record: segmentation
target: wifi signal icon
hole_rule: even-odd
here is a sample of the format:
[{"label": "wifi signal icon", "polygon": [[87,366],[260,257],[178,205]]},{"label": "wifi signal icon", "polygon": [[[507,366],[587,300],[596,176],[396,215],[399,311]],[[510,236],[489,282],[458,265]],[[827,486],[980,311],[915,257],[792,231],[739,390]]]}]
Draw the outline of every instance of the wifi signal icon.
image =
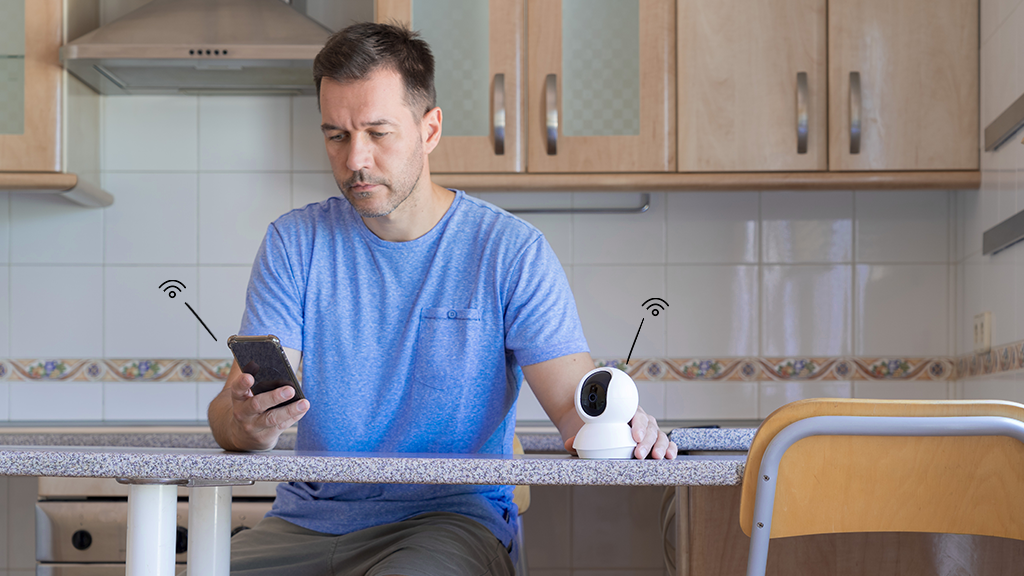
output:
[{"label": "wifi signal icon", "polygon": [[171,298],[175,298],[177,294],[181,292],[185,289],[185,285],[181,282],[177,280],[169,280],[160,284],[160,288]]},{"label": "wifi signal icon", "polygon": [[660,298],[651,298],[643,303],[643,307],[650,311],[653,316],[658,316],[669,304],[664,300]]}]

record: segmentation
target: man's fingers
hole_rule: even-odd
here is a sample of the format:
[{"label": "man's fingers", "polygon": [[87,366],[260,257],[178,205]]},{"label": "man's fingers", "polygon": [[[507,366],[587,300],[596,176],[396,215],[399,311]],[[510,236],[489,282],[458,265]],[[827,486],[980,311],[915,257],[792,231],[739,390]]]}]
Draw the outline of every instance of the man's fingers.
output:
[{"label": "man's fingers", "polygon": [[653,459],[661,459],[665,458],[668,451],[670,442],[667,436],[659,431],[657,436],[657,440],[652,447],[650,454]]},{"label": "man's fingers", "polygon": [[234,400],[239,401],[243,401],[251,396],[250,388],[254,385],[254,377],[246,373],[242,373],[233,381],[229,385],[230,392]]},{"label": "man's fingers", "polygon": [[638,407],[637,411],[630,423],[633,439],[639,444],[643,442],[647,435],[647,431],[649,426],[649,420],[652,420],[643,409]]},{"label": "man's fingers", "polygon": [[564,444],[565,450],[572,455],[577,455],[577,452],[573,446],[575,438],[574,436],[566,440]]},{"label": "man's fingers", "polygon": [[309,405],[309,401],[304,399],[287,406],[266,411],[261,417],[261,430],[272,430],[270,429],[282,430],[286,429],[299,420],[308,411]]},{"label": "man's fingers", "polygon": [[281,387],[253,396],[254,404],[257,408],[259,413],[263,413],[292,398],[296,391],[290,386],[281,386]]},{"label": "man's fingers", "polygon": [[659,435],[663,435],[658,428],[655,420],[648,417],[648,424],[644,431],[644,440],[638,443],[635,452],[636,459],[645,459],[653,447],[659,439]]},{"label": "man's fingers", "polygon": [[656,419],[647,414],[639,407],[632,423],[633,435],[637,443],[633,456],[638,459],[644,459],[649,455],[655,459],[661,459],[666,457],[674,458],[676,452],[675,445],[671,443],[667,436],[658,426]]},{"label": "man's fingers", "polygon": [[290,427],[303,417],[309,408],[309,402],[305,398],[283,408],[271,410],[270,413],[279,413],[275,421],[274,427],[279,430],[284,430]]}]

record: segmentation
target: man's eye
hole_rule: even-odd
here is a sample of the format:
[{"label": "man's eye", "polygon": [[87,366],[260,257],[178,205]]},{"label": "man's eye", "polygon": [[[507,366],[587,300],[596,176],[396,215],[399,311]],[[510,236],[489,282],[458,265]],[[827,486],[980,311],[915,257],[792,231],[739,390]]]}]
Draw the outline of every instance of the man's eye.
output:
[{"label": "man's eye", "polygon": [[379,138],[383,137],[387,135],[387,133],[381,132],[371,132],[370,134],[375,138]]}]

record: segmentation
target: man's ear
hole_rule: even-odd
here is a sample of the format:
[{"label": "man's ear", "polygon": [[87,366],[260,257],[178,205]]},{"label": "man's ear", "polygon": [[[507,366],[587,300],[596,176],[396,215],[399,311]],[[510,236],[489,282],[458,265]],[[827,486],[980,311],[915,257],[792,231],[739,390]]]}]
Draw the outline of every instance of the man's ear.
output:
[{"label": "man's ear", "polygon": [[430,154],[439,142],[442,130],[442,112],[439,107],[435,107],[425,113],[421,121],[421,129],[424,142],[424,149],[426,154]]}]

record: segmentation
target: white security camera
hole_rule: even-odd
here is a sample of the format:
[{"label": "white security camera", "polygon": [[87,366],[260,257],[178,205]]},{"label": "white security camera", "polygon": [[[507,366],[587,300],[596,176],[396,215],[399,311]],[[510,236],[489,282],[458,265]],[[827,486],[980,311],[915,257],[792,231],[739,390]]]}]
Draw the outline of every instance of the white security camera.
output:
[{"label": "white security camera", "polygon": [[635,383],[626,373],[616,368],[602,367],[588,372],[581,380],[575,391],[575,409],[585,424],[576,435],[573,446],[580,458],[591,459],[631,458],[636,445],[629,424],[638,408],[638,393]]}]

